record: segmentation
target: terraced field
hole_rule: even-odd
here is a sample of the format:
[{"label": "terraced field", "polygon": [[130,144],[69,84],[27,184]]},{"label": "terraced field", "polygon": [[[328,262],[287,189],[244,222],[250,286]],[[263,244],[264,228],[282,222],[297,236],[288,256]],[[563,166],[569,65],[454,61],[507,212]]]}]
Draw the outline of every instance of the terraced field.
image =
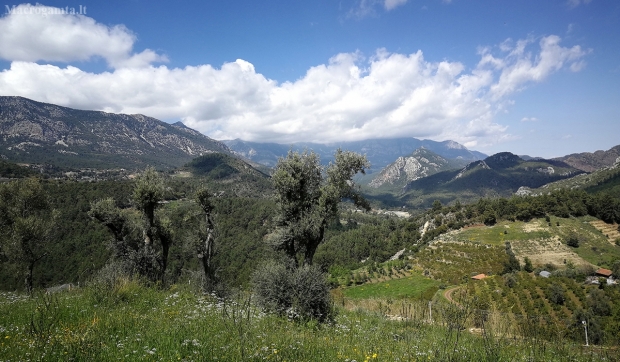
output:
[{"label": "terraced field", "polygon": [[619,226],[618,224],[608,224],[600,220],[594,220],[589,223],[607,237],[608,241],[613,245],[615,245],[615,241],[620,239],[620,231],[618,230]]}]

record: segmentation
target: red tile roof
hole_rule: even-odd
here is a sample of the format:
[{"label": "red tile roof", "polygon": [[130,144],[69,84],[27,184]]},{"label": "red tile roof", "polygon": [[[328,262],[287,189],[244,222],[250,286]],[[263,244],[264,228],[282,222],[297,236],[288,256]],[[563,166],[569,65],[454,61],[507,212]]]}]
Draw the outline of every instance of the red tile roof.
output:
[{"label": "red tile roof", "polygon": [[596,274],[601,275],[607,277],[608,277],[612,275],[612,271],[607,269],[601,268],[596,271]]}]

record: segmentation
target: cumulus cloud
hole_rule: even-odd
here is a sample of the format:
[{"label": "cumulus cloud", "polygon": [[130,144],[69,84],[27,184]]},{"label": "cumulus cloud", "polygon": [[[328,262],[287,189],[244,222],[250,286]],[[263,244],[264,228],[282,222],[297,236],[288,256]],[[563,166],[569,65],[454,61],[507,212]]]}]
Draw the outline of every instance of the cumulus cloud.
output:
[{"label": "cumulus cloud", "polygon": [[539,120],[535,117],[525,117],[521,119],[521,122],[536,122]]},{"label": "cumulus cloud", "polygon": [[[496,47],[479,49],[480,61],[472,70],[459,62],[426,60],[421,50],[411,54],[391,53],[382,48],[367,58],[358,53],[338,53],[326,63],[312,67],[298,80],[279,83],[258,73],[250,62],[239,59],[217,67],[205,65],[176,68],[153,64],[160,57],[148,49],[138,53],[133,52],[133,35],[124,27],[105,27],[86,17],[51,20],[50,32],[56,25],[63,29],[71,25],[74,33],[92,37],[90,41],[114,45],[89,48],[85,44],[82,51],[68,50],[59,43],[48,44],[50,48],[38,49],[29,42],[22,46],[14,40],[23,35],[22,27],[9,28],[4,21],[14,21],[10,15],[0,20],[3,27],[0,55],[12,60],[11,67],[0,72],[0,94],[20,96],[71,107],[121,113],[140,113],[162,119],[180,119],[186,124],[216,139],[233,138],[284,143],[298,141],[331,142],[409,136],[440,140],[453,139],[469,147],[492,144],[512,137],[505,126],[494,121],[495,115],[511,106],[510,95],[562,69],[580,70],[587,52],[578,47],[562,47],[558,36],[547,36],[536,42],[532,39],[507,41]],[[109,71],[98,73],[87,72],[72,65],[62,66],[38,64],[33,60],[50,59],[65,61],[86,59],[93,56],[103,57],[116,66]],[[5,49],[4,44],[14,44],[17,49]]]},{"label": "cumulus cloud", "polygon": [[582,49],[579,45],[568,48],[560,46],[560,36],[551,35],[543,38],[539,41],[540,51],[535,55],[526,50],[531,43],[531,39],[520,40],[516,42],[507,41],[501,44],[500,48],[505,56],[499,59],[490,54],[486,50],[482,50],[482,59],[478,67],[487,67],[502,71],[498,81],[490,87],[490,93],[495,99],[499,99],[517,91],[530,82],[540,82],[552,73],[562,69],[567,63],[572,71],[578,71],[586,65],[582,59],[590,51]]},{"label": "cumulus cloud", "polygon": [[27,61],[31,62],[42,61],[67,62],[88,60],[97,57],[103,58],[111,67],[136,66],[144,66],[155,62],[166,61],[165,57],[161,56],[150,50],[146,50],[139,54],[132,54],[133,46],[136,40],[136,36],[124,26],[118,25],[111,27],[98,23],[93,19],[82,14],[73,14],[65,9],[50,7],[42,5],[23,4],[6,9],[8,14],[0,18],[0,58],[11,61]]}]

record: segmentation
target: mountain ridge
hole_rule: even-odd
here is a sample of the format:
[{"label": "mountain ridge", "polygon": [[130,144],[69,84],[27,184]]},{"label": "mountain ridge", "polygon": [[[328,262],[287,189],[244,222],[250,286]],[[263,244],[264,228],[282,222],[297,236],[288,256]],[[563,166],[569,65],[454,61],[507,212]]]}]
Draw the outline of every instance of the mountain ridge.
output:
[{"label": "mountain ridge", "polygon": [[395,161],[399,157],[408,156],[418,148],[423,147],[445,158],[460,159],[472,161],[488,157],[481,152],[469,150],[464,146],[450,140],[440,142],[429,140],[421,140],[411,137],[406,138],[384,139],[371,139],[360,141],[355,141],[323,144],[302,142],[290,144],[266,143],[244,141],[239,139],[222,141],[235,153],[250,160],[273,168],[277,163],[278,158],[286,156],[289,150],[297,151],[312,150],[320,156],[323,163],[327,163],[338,148],[360,153],[366,155],[371,164],[371,173],[378,172]]},{"label": "mountain ridge", "polygon": [[375,188],[379,188],[385,185],[398,188],[402,188],[409,182],[417,180],[421,178],[426,177],[441,171],[463,167],[467,161],[455,159],[447,159],[433,152],[421,147],[408,156],[402,156],[392,163],[381,170],[378,175],[369,182],[368,186]]},{"label": "mountain ridge", "polygon": [[585,172],[558,160],[546,160],[542,159],[524,160],[509,152],[502,152],[488,157],[484,160],[473,161],[461,169],[444,171],[410,182],[405,187],[398,199],[415,207],[429,207],[435,198],[447,203],[457,199],[463,201],[473,201],[481,197],[509,197],[523,187],[530,188],[537,188],[554,181],[568,178]]},{"label": "mountain ridge", "polygon": [[552,159],[555,160],[562,161],[572,166],[572,167],[580,169],[587,172],[592,172],[603,168],[612,166],[620,160],[620,144],[604,151],[600,150],[593,152],[589,152],[575,153],[560,157],[554,158]]},{"label": "mountain ridge", "polygon": [[98,111],[79,110],[35,101],[21,97],[0,96],[0,152],[4,158],[17,162],[32,163],[49,163],[71,167],[118,167],[135,168],[147,165],[168,168],[181,166],[193,158],[209,152],[233,153],[226,145],[180,123],[171,124],[146,116],[109,113]]}]

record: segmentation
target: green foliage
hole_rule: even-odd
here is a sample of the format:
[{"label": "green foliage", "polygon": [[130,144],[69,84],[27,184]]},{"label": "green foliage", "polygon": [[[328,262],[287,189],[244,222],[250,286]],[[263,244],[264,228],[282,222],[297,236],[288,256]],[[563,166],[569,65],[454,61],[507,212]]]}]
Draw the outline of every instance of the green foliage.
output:
[{"label": "green foliage", "polygon": [[35,176],[35,172],[31,170],[26,167],[20,166],[14,163],[10,162],[0,159],[0,178],[22,178],[26,177]]},{"label": "green foliage", "polygon": [[576,234],[572,233],[565,239],[565,243],[569,246],[574,248],[578,248],[580,246],[580,242],[579,238]]},{"label": "green foliage", "polygon": [[191,170],[191,172],[198,176],[207,176],[214,179],[222,179],[240,172],[234,167],[235,159],[222,153],[208,153],[206,154],[194,159],[185,166],[187,168]]},{"label": "green foliage", "polygon": [[[374,312],[340,310],[333,324],[294,323],[284,318],[261,314],[252,306],[234,299],[218,299],[190,293],[181,286],[165,289],[148,288],[136,283],[128,283],[113,293],[126,296],[120,304],[99,304],[90,298],[88,289],[57,295],[58,309],[53,309],[58,322],[43,344],[35,345],[29,331],[30,318],[38,303],[13,293],[0,293],[0,325],[4,327],[0,334],[0,360],[12,361],[33,360],[107,361],[118,360],[212,360],[229,361],[258,360],[305,361],[374,360],[493,361],[537,360],[542,361],[567,361],[618,360],[617,350],[610,348],[583,348],[583,327],[575,331],[576,343],[560,335],[546,341],[533,329],[527,334],[494,333],[489,322],[485,322],[485,333],[481,335],[450,329],[442,316],[453,315],[468,317],[476,304],[471,302],[467,313],[448,313],[449,305],[433,304],[433,324],[428,324],[428,303],[393,302],[391,314],[402,313],[408,318],[404,321],[390,321]],[[513,323],[504,317],[492,315],[489,320],[500,318],[502,322]],[[454,325],[463,325],[460,320]]]},{"label": "green foliage", "polygon": [[284,264],[271,261],[265,263],[257,268],[252,279],[253,290],[258,304],[267,311],[291,318],[304,320],[313,319],[320,321],[328,320],[332,315],[329,287],[326,277],[316,266],[305,265],[297,268],[287,268]]},{"label": "green foliage", "polygon": [[348,221],[346,225],[339,228],[332,226],[326,231],[325,242],[318,247],[314,260],[315,264],[320,265],[325,271],[334,265],[340,265],[350,269],[356,269],[364,265],[361,261],[374,262],[383,262],[387,260],[397,252],[415,243],[420,238],[417,229],[417,224],[407,220],[399,220],[380,218],[368,218],[372,220],[364,220],[364,223],[358,224]]},{"label": "green foliage", "polygon": [[565,298],[565,292],[563,288],[560,284],[552,283],[547,289],[547,297],[551,302],[555,304],[560,305],[564,304]]},{"label": "green foliage", "polygon": [[381,298],[403,299],[401,298],[416,299],[422,299],[429,300],[439,288],[440,282],[422,276],[418,274],[414,274],[408,277],[390,280],[377,283],[365,284],[347,288],[342,291],[347,298],[358,299]]},{"label": "green foliage", "polygon": [[592,289],[588,295],[587,301],[587,305],[591,313],[596,316],[609,316],[611,313],[611,302],[609,298],[603,290],[599,289]]},{"label": "green foliage", "polygon": [[198,225],[194,225],[190,234],[188,240],[202,264],[205,278],[205,283],[206,290],[211,291],[214,289],[216,281],[216,274],[213,259],[216,252],[215,237],[215,226],[213,218],[214,208],[211,198],[211,194],[208,189],[203,186],[197,190],[194,196],[194,200],[201,212],[197,216],[199,220]]},{"label": "green foliage", "polygon": [[514,273],[508,273],[503,276],[505,285],[510,288],[514,288],[517,283],[517,279]]},{"label": "green foliage", "polygon": [[613,275],[617,278],[619,278],[620,276],[620,259],[617,259],[612,265],[610,270],[612,271],[612,275]]},{"label": "green foliage", "polygon": [[312,264],[313,258],[317,248],[324,238],[325,230],[329,222],[338,217],[338,205],[342,199],[349,199],[359,206],[369,210],[369,205],[352,183],[351,179],[357,172],[363,172],[369,166],[365,157],[351,152],[345,152],[338,150],[335,155],[335,162],[330,164],[326,170],[326,178],[323,180],[322,169],[318,155],[312,152],[299,153],[290,151],[286,158],[279,160],[272,178],[276,192],[276,202],[278,206],[278,216],[276,220],[277,230],[271,235],[271,243],[298,264]]},{"label": "green foliage", "polygon": [[519,262],[514,253],[512,250],[511,244],[508,242],[506,242],[506,254],[508,255],[508,259],[504,264],[504,269],[502,273],[503,274],[511,273],[520,271],[521,267]]},{"label": "green foliage", "polygon": [[0,185],[0,253],[9,260],[17,264],[25,276],[25,286],[27,291],[32,292],[34,267],[45,257],[49,254],[55,239],[53,233],[57,215],[52,209],[47,195],[43,188],[40,179],[29,178]]},{"label": "green foliage", "polygon": [[533,272],[534,269],[531,260],[527,257],[524,258],[524,263],[523,270],[529,273]]}]

